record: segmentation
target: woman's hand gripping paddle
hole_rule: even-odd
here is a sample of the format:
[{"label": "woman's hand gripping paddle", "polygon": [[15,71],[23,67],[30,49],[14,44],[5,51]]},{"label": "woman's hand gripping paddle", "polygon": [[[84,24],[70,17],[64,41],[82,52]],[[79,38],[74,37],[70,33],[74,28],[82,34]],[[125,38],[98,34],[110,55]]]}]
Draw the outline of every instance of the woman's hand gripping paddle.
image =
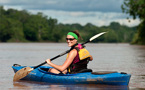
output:
[{"label": "woman's hand gripping paddle", "polygon": [[[31,71],[39,67],[40,66],[41,66],[47,63],[48,62],[44,62],[40,64],[34,67],[35,68],[27,67],[23,68],[16,72],[14,76],[13,81],[17,81],[23,78],[28,75]],[[88,40],[87,42],[81,44],[83,45],[87,43],[92,41],[93,40],[97,38],[107,32],[103,32],[101,33],[100,33],[96,35],[95,35]],[[65,52],[60,54],[56,56],[49,60],[51,60],[51,61],[57,58],[66,54],[72,50],[72,49],[66,51]]]}]

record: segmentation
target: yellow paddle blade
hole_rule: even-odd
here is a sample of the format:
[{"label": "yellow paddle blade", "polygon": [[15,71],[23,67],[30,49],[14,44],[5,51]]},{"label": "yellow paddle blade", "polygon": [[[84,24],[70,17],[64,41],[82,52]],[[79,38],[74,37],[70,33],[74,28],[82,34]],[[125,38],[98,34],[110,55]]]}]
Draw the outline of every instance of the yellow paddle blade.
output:
[{"label": "yellow paddle blade", "polygon": [[16,72],[14,76],[13,81],[17,81],[23,78],[29,74],[33,69],[34,68],[26,67],[24,68],[23,68]]}]

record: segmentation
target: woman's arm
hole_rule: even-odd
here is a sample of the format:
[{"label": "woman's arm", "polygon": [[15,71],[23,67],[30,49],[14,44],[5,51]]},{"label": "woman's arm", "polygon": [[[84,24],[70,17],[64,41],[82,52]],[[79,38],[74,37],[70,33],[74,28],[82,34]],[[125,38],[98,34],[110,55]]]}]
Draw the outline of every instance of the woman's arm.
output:
[{"label": "woman's arm", "polygon": [[62,72],[68,68],[73,61],[73,60],[76,56],[77,55],[77,51],[78,50],[74,49],[71,51],[70,52],[67,59],[66,60],[63,65],[57,65],[53,63],[52,63],[50,59],[47,59],[46,61],[49,65]]}]

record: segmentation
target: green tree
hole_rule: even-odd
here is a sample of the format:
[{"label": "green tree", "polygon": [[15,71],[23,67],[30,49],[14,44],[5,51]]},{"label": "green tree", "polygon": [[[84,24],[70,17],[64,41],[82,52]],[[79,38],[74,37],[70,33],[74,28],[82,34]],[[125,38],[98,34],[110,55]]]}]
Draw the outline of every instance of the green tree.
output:
[{"label": "green tree", "polygon": [[0,42],[6,42],[11,38],[11,34],[10,29],[8,26],[9,26],[9,23],[7,19],[3,17],[4,18],[0,18]]},{"label": "green tree", "polygon": [[145,24],[145,0],[124,0],[124,4],[120,7],[122,7],[122,11],[127,14],[128,14],[133,17],[133,19],[139,18],[141,22],[139,26],[138,27],[138,32],[137,33],[139,34],[134,35],[137,37],[133,37],[136,39],[134,39],[134,43],[141,44],[145,44],[145,30],[144,32],[145,28],[144,30]]},{"label": "green tree", "polygon": [[24,38],[23,30],[22,25],[22,24],[18,19],[18,17],[20,17],[19,11],[11,9],[9,9],[6,11],[2,8],[4,7],[0,7],[0,40],[3,42],[12,41],[17,42],[26,40]]},{"label": "green tree", "polygon": [[10,22],[9,26],[10,30],[9,30],[11,34],[10,33],[11,39],[7,40],[10,42],[18,42],[25,41],[23,30],[22,25],[23,24],[19,21],[11,19],[9,19],[9,24]]},{"label": "green tree", "polygon": [[36,14],[38,15],[32,15],[28,18],[27,19],[27,20],[24,24],[24,31],[25,37],[27,40],[34,41],[39,41],[43,40],[44,37],[46,33],[48,34],[49,37],[49,34],[47,32],[49,32],[46,30],[49,30],[48,27],[49,29],[47,21],[47,17],[43,16],[43,14],[41,13]]},{"label": "green tree", "polygon": [[118,36],[114,30],[110,29],[106,30],[108,31],[108,33],[104,35],[104,41],[106,42],[115,43],[120,42],[118,40]]}]

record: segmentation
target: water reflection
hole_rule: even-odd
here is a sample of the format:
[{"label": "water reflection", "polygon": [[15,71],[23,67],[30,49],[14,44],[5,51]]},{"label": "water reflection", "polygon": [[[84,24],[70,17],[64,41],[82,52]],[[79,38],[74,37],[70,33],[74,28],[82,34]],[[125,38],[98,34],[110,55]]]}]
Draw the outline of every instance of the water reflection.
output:
[{"label": "water reflection", "polygon": [[41,89],[56,90],[98,90],[96,89],[101,90],[99,89],[103,90],[101,89],[105,90],[103,89],[107,90],[105,89],[110,90],[128,90],[129,88],[129,87],[124,85],[120,86],[106,85],[101,85],[89,84],[85,84],[81,85],[83,84],[71,85],[66,85],[62,84],[64,85],[60,84],[52,84],[40,82],[25,81],[20,81],[18,82],[14,82],[13,85],[14,87],[11,89],[25,89],[27,88],[28,90],[31,89]]},{"label": "water reflection", "polygon": [[11,89],[23,89],[27,88],[27,90],[31,89],[30,86],[28,86],[21,82],[14,82],[13,85],[14,87]]}]

